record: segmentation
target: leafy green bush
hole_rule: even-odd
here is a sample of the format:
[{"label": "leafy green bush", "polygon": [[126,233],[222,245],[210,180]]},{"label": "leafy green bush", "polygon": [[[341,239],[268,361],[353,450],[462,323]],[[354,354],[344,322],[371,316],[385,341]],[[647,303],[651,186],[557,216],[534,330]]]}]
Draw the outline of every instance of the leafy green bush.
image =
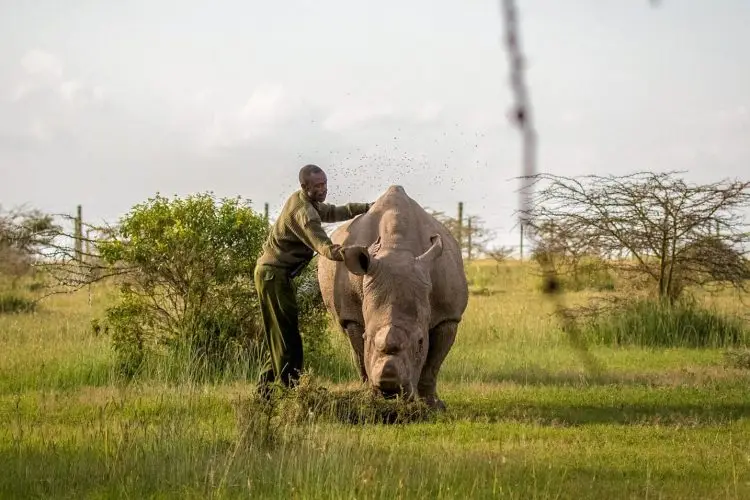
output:
[{"label": "leafy green bush", "polygon": [[148,355],[188,351],[192,360],[201,362],[209,371],[222,372],[260,340],[262,333],[256,293],[253,283],[253,271],[269,228],[264,217],[238,199],[223,199],[217,202],[211,194],[196,194],[183,199],[168,199],[158,195],[145,203],[137,205],[121,220],[117,232],[111,237],[98,243],[98,250],[105,263],[120,268],[121,301],[106,311],[106,329],[111,335],[123,374],[134,375]]},{"label": "leafy green bush", "polygon": [[593,341],[605,344],[665,347],[719,347],[742,344],[748,340],[745,326],[739,318],[728,317],[716,311],[703,308],[694,302],[685,300],[672,304],[666,300],[639,300],[630,303],[615,312],[601,315],[587,322],[584,330],[587,337]]},{"label": "leafy green bush", "polygon": [[3,294],[0,294],[0,314],[7,313],[24,313],[36,311],[36,302],[16,294],[12,293],[7,293]]}]

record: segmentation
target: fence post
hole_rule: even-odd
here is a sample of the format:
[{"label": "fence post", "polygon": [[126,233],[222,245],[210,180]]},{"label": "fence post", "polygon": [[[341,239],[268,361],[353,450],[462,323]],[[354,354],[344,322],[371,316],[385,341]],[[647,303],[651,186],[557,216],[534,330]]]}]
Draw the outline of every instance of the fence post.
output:
[{"label": "fence post", "polygon": [[520,260],[523,261],[524,257],[524,247],[523,249],[524,243],[524,226],[523,222],[521,222],[520,227]]},{"label": "fence post", "polygon": [[[93,277],[91,275],[91,265],[87,266],[88,278],[88,286],[87,284],[88,292],[88,304],[90,308],[92,306],[92,302],[93,294],[92,285],[91,281]],[[90,262],[91,250],[91,230],[87,228],[86,232],[85,253],[85,259]]]},{"label": "fence post", "polygon": [[267,202],[265,203],[264,212],[264,217],[267,224],[269,220],[269,203]]},{"label": "fence post", "polygon": [[457,221],[458,229],[458,234],[457,236],[460,254],[463,255],[463,247],[462,243],[463,237],[462,239],[463,233],[463,202],[458,202],[458,217]]},{"label": "fence post", "polygon": [[471,261],[472,255],[472,216],[467,216],[467,252],[468,256],[467,260]]},{"label": "fence post", "polygon": [[80,263],[82,259],[82,239],[83,241],[82,232],[82,205],[78,204],[77,207],[77,213],[75,221],[75,227],[74,231],[75,235],[75,257],[76,261]]}]

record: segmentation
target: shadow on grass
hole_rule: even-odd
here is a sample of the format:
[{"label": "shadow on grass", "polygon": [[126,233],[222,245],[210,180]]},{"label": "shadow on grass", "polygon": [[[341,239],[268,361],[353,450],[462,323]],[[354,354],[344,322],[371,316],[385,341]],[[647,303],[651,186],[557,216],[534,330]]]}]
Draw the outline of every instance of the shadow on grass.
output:
[{"label": "shadow on grass", "polygon": [[[444,382],[461,383],[485,383],[492,384],[513,383],[523,386],[552,386],[569,387],[622,385],[620,386],[669,386],[713,379],[722,379],[723,367],[708,367],[691,371],[675,369],[670,371],[633,372],[613,371],[592,372],[582,371],[552,371],[536,366],[530,366],[526,368],[515,368],[485,369],[472,372],[459,372],[447,370],[440,374],[440,380]],[[750,372],[738,377],[736,373],[731,374],[736,383],[750,383]]]},{"label": "shadow on grass", "polygon": [[437,498],[453,491],[456,498],[615,498],[653,496],[673,498],[726,498],[728,485],[738,498],[745,498],[750,489],[746,470],[742,468],[732,478],[730,461],[723,454],[708,468],[701,458],[684,451],[647,463],[629,462],[612,454],[590,456],[579,448],[557,454],[535,456],[533,451],[501,449],[483,453],[459,447],[447,453],[440,441],[434,444],[434,453],[424,453],[424,447],[431,447],[428,439],[416,450],[406,442],[376,443],[348,442],[344,439],[303,440],[261,454],[254,448],[238,448],[230,438],[157,440],[134,436],[125,443],[112,441],[107,449],[103,439],[59,446],[51,442],[0,448],[0,461],[4,466],[0,481],[0,498],[66,497],[200,498],[227,497],[247,498],[292,497],[315,498]]},{"label": "shadow on grass", "polygon": [[551,426],[580,426],[596,424],[635,425],[659,425],[676,427],[696,427],[712,425],[725,425],[735,421],[750,418],[750,402],[721,403],[721,402],[670,403],[666,402],[636,403],[620,402],[612,405],[600,404],[553,403],[528,401],[512,402],[505,404],[479,404],[474,401],[448,401],[448,411],[445,417],[455,421],[512,422]]}]

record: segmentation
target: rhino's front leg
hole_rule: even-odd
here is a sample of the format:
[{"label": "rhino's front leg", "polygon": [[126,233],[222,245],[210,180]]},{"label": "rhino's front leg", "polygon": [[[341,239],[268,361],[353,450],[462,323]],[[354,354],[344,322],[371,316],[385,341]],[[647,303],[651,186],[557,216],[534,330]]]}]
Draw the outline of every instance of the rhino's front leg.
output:
[{"label": "rhino's front leg", "polygon": [[348,322],[345,329],[353,349],[360,371],[362,382],[367,382],[368,379],[364,362],[364,326],[355,322]]},{"label": "rhino's front leg", "polygon": [[419,396],[431,407],[436,408],[441,410],[445,409],[445,404],[439,399],[436,389],[437,376],[443,362],[454,343],[458,327],[458,323],[454,321],[446,321],[438,325],[429,332],[429,345],[427,357],[421,373],[418,388]]}]

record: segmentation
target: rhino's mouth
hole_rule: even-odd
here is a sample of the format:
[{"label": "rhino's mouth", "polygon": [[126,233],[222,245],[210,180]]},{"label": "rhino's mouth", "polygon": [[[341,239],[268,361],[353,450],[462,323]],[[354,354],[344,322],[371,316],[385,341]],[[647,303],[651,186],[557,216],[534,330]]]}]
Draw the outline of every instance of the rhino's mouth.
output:
[{"label": "rhino's mouth", "polygon": [[382,381],[378,384],[377,388],[381,395],[386,399],[394,399],[399,396],[404,397],[408,392],[404,386],[400,382],[393,380],[389,380],[387,381]]},{"label": "rhino's mouth", "polygon": [[390,399],[400,397],[407,399],[412,398],[413,389],[413,385],[408,375],[408,371],[403,359],[396,355],[387,355],[379,358],[374,364],[374,368],[372,375],[373,388],[385,398]]}]

